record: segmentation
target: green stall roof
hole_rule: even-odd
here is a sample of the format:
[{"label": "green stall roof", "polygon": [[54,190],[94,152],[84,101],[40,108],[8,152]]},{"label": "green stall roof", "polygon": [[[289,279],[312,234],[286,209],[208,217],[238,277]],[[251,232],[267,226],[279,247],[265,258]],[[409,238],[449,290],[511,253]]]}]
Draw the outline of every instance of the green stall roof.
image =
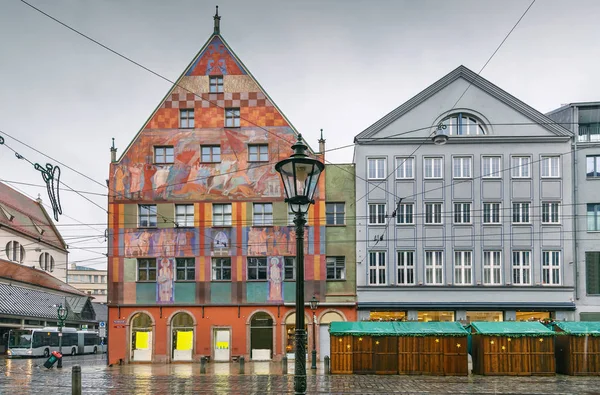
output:
[{"label": "green stall roof", "polygon": [[554,324],[554,325],[562,330],[566,333],[571,335],[580,336],[590,335],[591,336],[600,336],[600,322],[582,322],[558,322]]},{"label": "green stall roof", "polygon": [[509,336],[513,337],[532,336],[553,336],[555,333],[539,322],[530,322],[508,321],[503,322],[474,322],[469,325],[475,330],[474,334],[478,334],[496,336]]},{"label": "green stall roof", "polygon": [[332,322],[330,325],[330,334],[339,336],[341,335],[364,336],[456,336],[467,336],[468,333],[459,322],[375,322],[368,321],[364,322]]}]

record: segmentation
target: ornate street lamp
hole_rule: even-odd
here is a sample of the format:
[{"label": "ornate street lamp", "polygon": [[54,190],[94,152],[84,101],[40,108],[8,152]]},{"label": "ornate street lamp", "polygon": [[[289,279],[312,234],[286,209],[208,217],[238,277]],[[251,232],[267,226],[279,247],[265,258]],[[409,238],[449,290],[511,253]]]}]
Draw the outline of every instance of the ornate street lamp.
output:
[{"label": "ornate street lamp", "polygon": [[306,336],[304,314],[304,227],[306,223],[305,215],[308,211],[309,206],[314,203],[313,197],[318,185],[319,176],[324,169],[324,164],[316,159],[309,158],[306,153],[307,147],[303,142],[301,135],[299,133],[297,142],[291,147],[294,151],[290,158],[282,160],[275,165],[276,171],[280,173],[286,194],[285,202],[289,204],[291,210],[295,215],[294,221],[296,229],[296,318],[295,342],[296,346],[295,359],[294,389],[296,394],[306,394],[306,347],[305,342]]},{"label": "ornate street lamp", "polygon": [[64,321],[66,320],[68,314],[68,310],[65,306],[64,308],[62,302],[57,308],[58,323],[59,329],[59,353],[61,354],[61,358],[58,359],[57,364],[57,368],[62,368],[62,330],[64,325]]},{"label": "ornate street lamp", "polygon": [[318,307],[319,302],[316,298],[314,294],[310,302],[310,307],[312,311],[313,315],[313,321],[312,325],[313,333],[312,339],[313,337],[313,343],[312,358],[311,369],[315,369],[317,368],[316,363],[316,354],[317,356],[316,347],[316,322],[317,324],[316,316],[315,312]]}]

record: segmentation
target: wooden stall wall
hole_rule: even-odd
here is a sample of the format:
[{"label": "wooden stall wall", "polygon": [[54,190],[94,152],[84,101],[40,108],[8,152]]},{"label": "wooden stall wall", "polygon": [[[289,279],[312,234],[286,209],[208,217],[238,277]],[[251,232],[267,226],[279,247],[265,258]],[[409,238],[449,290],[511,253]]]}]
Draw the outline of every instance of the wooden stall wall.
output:
[{"label": "wooden stall wall", "polygon": [[373,338],[374,346],[373,344],[374,352],[374,368],[376,374],[398,374],[398,337],[392,336],[382,336]]},{"label": "wooden stall wall", "polygon": [[330,370],[332,374],[353,374],[353,361],[352,336],[346,335],[348,336],[332,336],[330,343]]},{"label": "wooden stall wall", "polygon": [[467,337],[445,337],[443,340],[443,369],[445,375],[468,375],[468,362]]},{"label": "wooden stall wall", "polygon": [[419,370],[421,374],[430,375],[444,375],[443,362],[443,350],[441,338],[434,336],[429,336],[427,337],[419,337],[420,346],[419,359]]},{"label": "wooden stall wall", "polygon": [[600,337],[563,335],[556,337],[555,346],[556,363],[557,373],[572,375],[600,375]]},{"label": "wooden stall wall", "polygon": [[400,336],[398,339],[398,374],[420,374],[419,359],[420,338],[411,336]]},{"label": "wooden stall wall", "polygon": [[541,337],[527,337],[530,341],[531,369],[531,375],[539,375],[550,376],[556,374],[554,343],[554,337],[539,336]]},{"label": "wooden stall wall", "polygon": [[371,336],[363,336],[357,337],[356,335],[353,339],[353,372],[356,374],[371,374],[375,373],[373,361],[373,345],[374,341]]}]

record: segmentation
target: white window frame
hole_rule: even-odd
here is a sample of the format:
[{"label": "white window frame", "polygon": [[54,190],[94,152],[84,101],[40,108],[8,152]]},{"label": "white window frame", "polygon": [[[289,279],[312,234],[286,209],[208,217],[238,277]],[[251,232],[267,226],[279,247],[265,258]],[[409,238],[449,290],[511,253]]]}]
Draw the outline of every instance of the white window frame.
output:
[{"label": "white window frame", "polygon": [[[342,281],[346,280],[346,263],[345,256],[326,256],[326,281]],[[333,270],[333,276],[330,276],[330,270]]]},{"label": "white window frame", "polygon": [[193,129],[195,126],[195,112],[193,108],[185,108],[179,110],[179,128],[182,129]]},{"label": "white window frame", "polygon": [[560,156],[553,155],[555,156],[542,156],[540,163],[540,178],[560,178],[561,175],[560,168],[561,165]]},{"label": "white window frame", "polygon": [[[482,224],[501,224],[502,220],[502,210],[500,202],[483,202],[483,209]],[[497,217],[497,221],[493,221],[496,219]],[[497,205],[497,210],[495,209]]]},{"label": "white window frame", "polygon": [[[156,204],[138,204],[138,228],[157,228],[157,217],[158,213]],[[142,220],[144,220],[148,223],[146,225],[142,225]],[[142,209],[146,209],[147,212],[142,213]],[[151,221],[154,220],[154,222]]]},{"label": "white window frame", "polygon": [[220,204],[214,203],[212,207],[213,221],[213,227],[227,227],[232,226],[232,203]]},{"label": "white window frame", "polygon": [[587,232],[600,232],[600,203],[588,203],[586,206],[586,212]]},{"label": "white window frame", "polygon": [[415,224],[415,220],[414,203],[400,203],[397,208],[396,217],[396,225],[411,225]]},{"label": "white window frame", "polygon": [[511,174],[512,178],[531,178],[531,156],[515,156],[517,155],[511,157]]},{"label": "white window frame", "polygon": [[458,179],[465,179],[472,178],[472,157],[468,156],[458,156],[453,158],[453,163],[452,167],[453,171],[453,178]]},{"label": "white window frame", "polygon": [[545,251],[542,251],[542,285],[553,286],[558,286],[562,283],[561,279],[562,275],[562,259],[560,250],[549,250]]},{"label": "white window frame", "polygon": [[[268,281],[268,276],[267,257],[247,257],[247,281]],[[250,273],[254,274],[251,279]]]},{"label": "white window frame", "polygon": [[269,153],[268,144],[249,144],[248,147],[248,162],[268,162],[269,158]]},{"label": "white window frame", "polygon": [[[344,226],[346,217],[345,202],[326,202],[325,207],[326,205],[326,226]],[[340,216],[341,214],[341,221],[338,220]]]},{"label": "white window frame", "polygon": [[553,201],[551,202],[542,202],[541,211],[541,222],[544,224],[559,224],[560,222],[561,211],[560,202]]},{"label": "white window frame", "polygon": [[468,250],[462,250],[458,251],[454,251],[454,285],[472,285],[473,277],[473,268],[472,251]]},{"label": "white window frame", "polygon": [[11,240],[6,244],[6,248],[5,250],[7,257],[9,261],[19,263],[23,263],[25,259],[26,250],[22,244],[15,240]]},{"label": "white window frame", "polygon": [[531,250],[520,250],[518,251],[512,251],[512,277],[513,285],[523,286],[531,285]]},{"label": "white window frame", "polygon": [[431,250],[429,251],[425,251],[425,285],[444,285],[444,250]]},{"label": "white window frame", "polygon": [[240,115],[241,115],[239,107],[232,107],[230,108],[226,108],[225,111],[225,122],[224,126],[227,128],[239,128],[240,126]]},{"label": "white window frame", "polygon": [[154,146],[154,164],[174,164],[174,158],[175,154],[174,150],[174,146]]},{"label": "white window frame", "polygon": [[512,224],[531,224],[531,202],[512,202]]},{"label": "white window frame", "polygon": [[452,205],[454,206],[453,216],[454,224],[472,224],[472,204],[469,202],[456,202]]},{"label": "white window frame", "polygon": [[209,76],[209,92],[212,93],[223,93],[224,91],[224,78],[223,74],[218,76]]},{"label": "white window frame", "polygon": [[[253,226],[259,226],[257,227],[266,226],[273,226],[273,203],[253,203]],[[257,212],[258,207],[262,208]]]},{"label": "white window frame", "polygon": [[415,251],[398,250],[396,255],[397,259],[397,268],[396,272],[398,285],[415,285]]},{"label": "white window frame", "polygon": [[367,158],[367,178],[370,180],[382,180],[386,178],[386,165],[387,161],[386,158],[380,157],[374,157],[370,158]]},{"label": "white window frame", "polygon": [[201,163],[221,163],[221,149],[220,145],[201,145]]},{"label": "white window frame", "polygon": [[424,202],[425,209],[424,224],[429,225],[439,225],[443,224],[443,203],[437,202]]},{"label": "white window frame", "polygon": [[383,285],[387,285],[386,264],[386,251],[369,251],[369,285],[374,286]]},{"label": "white window frame", "polygon": [[[385,225],[386,221],[386,203],[368,203],[368,225]],[[374,213],[372,213],[372,208],[374,208]],[[376,221],[371,221],[374,219]]]},{"label": "white window frame", "polygon": [[175,221],[178,227],[194,227],[195,223],[194,204],[175,204]]},{"label": "white window frame", "polygon": [[482,156],[481,163],[482,168],[481,171],[482,178],[501,178],[502,166],[502,156]]},{"label": "white window frame", "polygon": [[443,179],[444,171],[443,161],[443,157],[423,157],[423,179]]},{"label": "white window frame", "polygon": [[489,250],[483,252],[483,285],[502,285],[502,251],[498,250]]},{"label": "white window frame", "polygon": [[414,164],[415,164],[415,157],[395,157],[396,171],[396,179],[414,179],[415,168]]}]

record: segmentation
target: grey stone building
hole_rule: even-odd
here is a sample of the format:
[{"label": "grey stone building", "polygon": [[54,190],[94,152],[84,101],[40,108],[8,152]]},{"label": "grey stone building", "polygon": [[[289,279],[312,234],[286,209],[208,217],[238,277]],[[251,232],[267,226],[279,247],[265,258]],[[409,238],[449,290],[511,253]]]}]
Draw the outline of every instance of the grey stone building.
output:
[{"label": "grey stone building", "polygon": [[[355,137],[358,319],[452,320],[463,321],[525,320],[548,318],[573,320],[575,315],[573,245],[571,132],[462,65],[391,112]],[[432,137],[443,135],[450,137],[445,145],[433,144]]]},{"label": "grey stone building", "polygon": [[575,287],[575,297],[577,308],[577,319],[584,321],[589,320],[600,321],[600,315],[600,102],[587,102],[564,105],[546,115],[552,119],[569,129],[573,134],[573,149],[575,153],[572,174],[574,185],[572,192],[572,199],[575,204],[569,211],[575,220],[574,230],[571,237],[573,241],[573,260],[576,267]]}]

